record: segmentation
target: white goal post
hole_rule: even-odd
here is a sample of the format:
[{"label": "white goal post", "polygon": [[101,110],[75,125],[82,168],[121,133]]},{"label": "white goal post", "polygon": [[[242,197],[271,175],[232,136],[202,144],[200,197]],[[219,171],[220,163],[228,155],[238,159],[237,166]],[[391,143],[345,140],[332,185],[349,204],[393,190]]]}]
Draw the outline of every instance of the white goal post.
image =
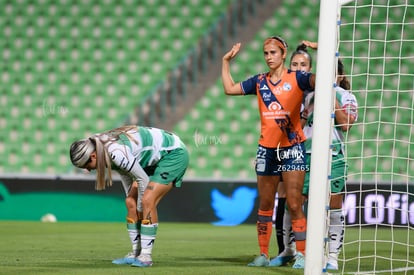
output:
[{"label": "white goal post", "polygon": [[333,88],[335,73],[334,69],[335,59],[335,54],[337,42],[335,38],[337,31],[336,23],[337,19],[338,1],[326,0],[322,0],[320,4],[320,11],[318,37],[318,52],[322,52],[325,54],[318,54],[316,71],[317,75],[315,91],[328,91],[324,93],[315,92],[314,124],[312,150],[318,154],[312,154],[311,165],[309,195],[306,250],[305,267],[305,274],[322,274],[324,259],[324,243],[326,223],[326,204],[328,200],[327,193],[328,193],[330,154],[331,152],[329,147],[331,138],[330,136],[332,124]]},{"label": "white goal post", "polygon": [[343,212],[345,216],[345,238],[339,261],[339,270],[333,273],[348,274],[414,274],[414,94],[414,2],[410,0],[320,0],[317,60],[312,152],[311,164],[308,215],[305,274],[326,274],[327,228],[329,221],[329,206],[331,154],[331,128],[334,124],[334,110],[336,70],[338,58],[343,61],[346,75],[351,85],[351,89],[358,102],[358,119],[345,137],[346,159],[348,166],[347,180],[356,184],[357,188],[345,190]]}]

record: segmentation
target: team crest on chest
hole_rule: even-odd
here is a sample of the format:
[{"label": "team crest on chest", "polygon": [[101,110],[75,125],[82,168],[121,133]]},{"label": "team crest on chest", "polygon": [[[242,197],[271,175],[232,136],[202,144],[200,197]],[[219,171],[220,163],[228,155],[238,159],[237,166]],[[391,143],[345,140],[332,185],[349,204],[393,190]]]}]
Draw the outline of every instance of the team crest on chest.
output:
[{"label": "team crest on chest", "polygon": [[292,90],[292,86],[289,82],[285,82],[283,85],[283,91],[284,91],[288,92]]}]

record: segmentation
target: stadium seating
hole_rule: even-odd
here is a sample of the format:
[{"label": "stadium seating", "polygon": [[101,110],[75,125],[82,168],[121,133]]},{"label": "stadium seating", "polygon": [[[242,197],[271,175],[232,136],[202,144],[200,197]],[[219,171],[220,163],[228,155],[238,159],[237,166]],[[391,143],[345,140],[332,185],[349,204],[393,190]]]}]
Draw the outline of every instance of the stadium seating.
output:
[{"label": "stadium seating", "polygon": [[[175,131],[185,140],[192,152],[193,162],[190,163],[189,172],[190,176],[203,176],[208,175],[219,178],[255,178],[254,167],[254,160],[260,126],[255,97],[247,98],[225,96],[222,90],[222,85],[220,80],[206,92],[206,96],[194,108],[185,119],[175,127]],[[399,96],[399,102],[412,102],[412,96],[413,82],[412,77],[402,77],[399,81],[399,90],[409,91],[397,94],[393,91],[398,84],[394,76],[384,76],[389,79],[384,88],[381,74],[376,78],[371,75],[380,72],[391,74],[398,71],[399,60],[393,60],[386,64],[379,64],[358,59],[352,65],[352,72],[362,76],[354,76],[351,80],[358,100],[362,106],[368,103],[370,108],[360,108],[360,117],[349,135],[348,152],[350,171],[359,171],[361,167],[365,177],[371,179],[373,171],[388,173],[407,171],[407,159],[413,147],[413,143],[385,142],[397,136],[404,140],[410,140],[411,135],[409,125],[412,121],[414,116],[410,110],[398,109],[398,116],[408,124],[404,126],[397,126],[390,124],[379,124],[379,120],[393,122],[396,116],[396,106],[385,106]],[[252,42],[244,46],[238,57],[237,62],[232,63],[232,71],[234,80],[242,80],[252,74],[267,70],[260,54],[263,39],[273,35],[280,35],[288,41],[290,52],[294,51],[296,47],[303,39],[315,41],[317,39],[318,5],[315,1],[301,2],[301,9],[298,9],[294,1],[284,1],[282,7],[275,12],[274,17],[269,19],[263,28]],[[214,150],[210,146],[209,151],[193,141],[195,128],[200,132],[212,134],[210,130],[215,115],[214,131],[217,136],[224,137]],[[369,50],[371,55],[380,57],[384,55],[384,46],[378,45],[370,49],[366,40],[355,44],[356,48],[354,53],[361,56],[368,56]],[[384,157],[391,152],[403,156],[392,162]],[[362,33],[340,34],[349,39],[354,35],[357,39]],[[398,53],[400,44],[386,50]],[[379,100],[378,91],[383,91],[383,96],[390,100]],[[385,39],[385,29],[375,34]],[[352,51],[345,42],[343,46],[345,51]],[[389,37],[396,34],[391,32],[392,26],[387,31]],[[369,17],[363,9],[360,17]],[[379,101],[383,106],[380,113],[378,110]],[[209,164],[201,167],[200,162],[205,163],[208,159]],[[390,20],[399,14],[389,14]],[[351,64],[346,64],[346,70],[351,70]],[[374,157],[380,155],[380,161],[376,162]],[[367,82],[367,71],[371,81]],[[376,94],[364,91],[377,91]],[[410,46],[404,46],[408,51]],[[367,125],[361,126],[362,121]],[[316,52],[313,59],[316,61]],[[201,104],[206,101],[210,104]],[[394,134],[395,129],[399,134]],[[210,168],[210,172],[205,171]]]},{"label": "stadium seating", "polygon": [[[0,10],[0,25],[2,29],[0,44],[2,59],[0,70],[2,100],[0,104],[2,119],[0,137],[9,159],[3,158],[0,164],[0,173],[65,173],[73,171],[67,153],[70,143],[75,139],[82,138],[86,135],[112,128],[122,123],[133,109],[159,82],[164,81],[168,71],[173,69],[215,21],[221,17],[229,2],[222,1],[191,0],[179,5],[174,1],[151,0],[144,3],[140,1],[80,1],[28,1],[5,1]],[[43,153],[50,148],[54,148],[53,154]]]},{"label": "stadium seating", "polygon": [[[223,94],[221,81],[217,81],[206,93],[205,97],[189,113],[203,114],[193,118],[189,114],[185,120],[177,125],[174,130],[181,136],[191,150],[193,162],[190,161],[189,174],[196,176],[202,173],[218,178],[255,178],[254,167],[254,162],[260,129],[259,117],[257,109],[257,100],[255,96],[239,97],[230,97]],[[265,71],[267,68],[260,52],[264,38],[275,35],[280,35],[288,41],[290,50],[294,50],[303,39],[316,40],[317,32],[296,32],[285,22],[290,22],[290,18],[294,17],[305,22],[317,30],[317,20],[313,11],[317,5],[312,3],[302,4],[307,16],[298,16],[294,14],[297,9],[300,14],[300,9],[289,7],[293,4],[285,0],[282,7],[275,12],[274,17],[269,19],[253,41],[244,47],[237,60],[232,66],[233,78],[240,81],[253,74]],[[201,134],[209,131],[211,122],[207,123],[211,116],[216,116],[214,123],[215,132],[206,134],[220,136],[220,144],[209,144],[210,147],[215,145],[216,150],[208,150],[204,147],[196,144],[193,140],[194,129],[188,129],[194,125]],[[201,159],[206,160],[210,163],[208,167],[201,169],[196,162]],[[210,173],[204,171],[208,168],[212,169]],[[203,105],[206,100],[209,104]]]},{"label": "stadium seating", "polygon": [[[121,124],[141,99],[145,98],[188,53],[197,42],[222,15],[229,3],[225,1],[192,0],[183,5],[176,5],[175,1],[150,0],[144,6],[138,1],[103,1],[82,0],[78,1],[37,2],[6,1],[0,12],[0,50],[3,60],[0,66],[0,78],[2,82],[0,97],[0,153],[5,155],[0,164],[0,173],[46,173],[57,174],[74,172],[67,155],[68,147],[72,141],[90,134],[114,127]],[[174,131],[181,136],[192,154],[187,176],[211,178],[255,178],[254,161],[260,126],[255,97],[229,97],[224,95],[219,78],[206,92],[204,97],[191,109],[183,120],[175,126]],[[283,1],[282,5],[256,35],[255,39],[247,44],[232,67],[234,79],[241,80],[253,74],[267,69],[260,55],[263,38],[274,35],[281,35],[289,42],[289,53],[304,39],[317,40],[318,10],[318,1],[301,1],[301,9],[297,8],[295,1]],[[360,159],[361,154],[367,158],[388,150],[394,150],[405,157],[413,148],[411,143],[395,143],[382,147],[382,140],[392,139],[395,129],[402,138],[408,131],[402,126],[378,125],[379,116],[392,122],[395,117],[395,106],[388,106],[380,114],[376,108],[360,109],[360,119],[350,134],[349,157],[356,161],[350,161],[350,170],[356,170],[361,165],[367,174],[375,169],[391,170],[392,164],[402,171],[407,162],[403,159],[390,163],[386,162],[378,164]],[[378,102],[378,98],[367,90],[384,89],[383,97],[391,99],[399,96],[399,102],[412,102],[413,79],[406,76],[397,81],[391,75],[386,87],[381,86],[380,77],[367,82],[365,72],[372,73],[383,69],[389,73],[397,71],[399,62],[403,62],[402,68],[407,71],[412,68],[405,61],[393,60],[386,64],[375,65],[359,60],[352,64],[352,72],[362,74],[352,78],[352,87],[359,87],[356,93],[359,102]],[[413,114],[400,109],[397,116],[403,121],[412,122]],[[367,55],[368,43],[356,43],[356,54]],[[374,142],[361,142],[359,134],[363,132],[368,139],[381,139]],[[397,95],[392,92],[396,85],[408,92]],[[383,46],[372,49],[380,57],[384,52]],[[391,27],[386,32],[390,37],[397,34]],[[351,51],[350,45],[343,44],[344,50]],[[390,50],[400,50],[396,43]],[[362,121],[368,124],[365,128],[358,124]],[[361,9],[361,16],[370,16]],[[352,38],[351,34],[343,33],[344,37]],[[354,33],[357,38],[362,33]],[[385,34],[383,29],[378,35]],[[406,49],[413,49],[411,44]]]}]

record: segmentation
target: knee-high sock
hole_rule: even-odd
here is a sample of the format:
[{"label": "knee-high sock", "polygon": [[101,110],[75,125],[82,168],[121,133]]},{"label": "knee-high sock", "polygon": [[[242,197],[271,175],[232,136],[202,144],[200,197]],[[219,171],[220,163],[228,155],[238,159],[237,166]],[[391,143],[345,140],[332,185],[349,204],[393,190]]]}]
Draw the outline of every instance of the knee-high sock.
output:
[{"label": "knee-high sock", "polygon": [[283,228],[284,220],[285,206],[286,198],[278,198],[278,202],[277,209],[275,225],[277,242],[279,250],[278,254],[282,253],[285,248],[284,241],[284,234],[286,233]]},{"label": "knee-high sock", "polygon": [[132,251],[137,257],[139,254],[141,249],[140,238],[140,222],[135,222],[134,220],[127,217],[127,229],[129,237],[131,242],[132,247]]},{"label": "knee-high sock", "polygon": [[155,241],[158,227],[158,223],[152,224],[148,223],[144,223],[143,219],[141,226],[141,255],[151,255],[152,253],[153,246]]},{"label": "knee-high sock", "polygon": [[330,212],[330,223],[328,231],[329,237],[329,257],[332,257],[337,260],[339,254],[343,244],[344,233],[345,219],[341,209],[332,209]]},{"label": "knee-high sock", "polygon": [[268,210],[266,211],[262,210],[258,210],[258,214],[257,229],[258,239],[260,250],[260,254],[265,254],[268,258],[269,252],[268,254],[269,248],[269,244],[272,232],[272,222],[273,210]]},{"label": "knee-high sock", "polygon": [[292,230],[292,224],[289,211],[285,209],[283,224],[284,244],[287,255],[294,255],[296,251],[295,236]]},{"label": "knee-high sock", "polygon": [[306,229],[307,227],[306,222],[306,218],[304,218],[300,219],[292,220],[292,229],[295,236],[296,244],[296,250],[304,255],[305,255],[306,241]]}]

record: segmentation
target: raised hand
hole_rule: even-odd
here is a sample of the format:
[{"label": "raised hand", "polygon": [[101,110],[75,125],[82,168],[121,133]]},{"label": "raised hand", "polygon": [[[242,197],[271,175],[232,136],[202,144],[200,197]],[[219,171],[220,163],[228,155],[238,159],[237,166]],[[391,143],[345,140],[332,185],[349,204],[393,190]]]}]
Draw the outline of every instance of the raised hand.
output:
[{"label": "raised hand", "polygon": [[305,40],[303,40],[302,43],[306,45],[306,46],[315,50],[318,48],[318,44],[317,42],[313,42]]},{"label": "raised hand", "polygon": [[241,47],[241,43],[240,42],[235,44],[234,44],[231,50],[228,52],[223,56],[223,60],[228,61],[229,61],[235,57],[238,53],[239,52]]}]

